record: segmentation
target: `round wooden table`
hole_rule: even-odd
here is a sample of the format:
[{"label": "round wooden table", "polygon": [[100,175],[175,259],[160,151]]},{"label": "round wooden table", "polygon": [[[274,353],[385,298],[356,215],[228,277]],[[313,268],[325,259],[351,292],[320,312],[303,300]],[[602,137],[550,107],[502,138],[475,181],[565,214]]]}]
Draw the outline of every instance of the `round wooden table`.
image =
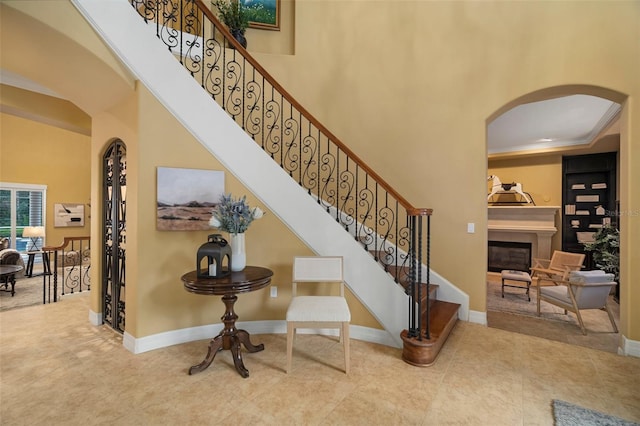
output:
[{"label": "round wooden table", "polygon": [[267,287],[270,283],[273,272],[266,268],[254,266],[247,266],[243,271],[233,272],[221,278],[198,278],[196,270],[184,274],[181,278],[187,291],[196,294],[221,296],[226,309],[221,319],[224,324],[224,329],[210,342],[207,355],[201,363],[192,367],[188,370],[190,375],[205,370],[213,361],[218,352],[224,350],[231,350],[235,367],[239,374],[245,378],[249,376],[249,372],[245,367],[243,363],[240,344],[243,344],[248,352],[252,353],[264,350],[264,344],[255,345],[250,342],[250,334],[244,330],[239,330],[234,326],[238,317],[234,310],[234,305],[237,300],[237,294],[250,292]]},{"label": "round wooden table", "polygon": [[[16,284],[15,274],[23,269],[23,267],[19,265],[0,265],[0,287],[3,286],[5,287],[5,291],[10,291],[13,298],[15,291],[15,282]],[[11,285],[11,289],[9,290],[9,285]]]}]

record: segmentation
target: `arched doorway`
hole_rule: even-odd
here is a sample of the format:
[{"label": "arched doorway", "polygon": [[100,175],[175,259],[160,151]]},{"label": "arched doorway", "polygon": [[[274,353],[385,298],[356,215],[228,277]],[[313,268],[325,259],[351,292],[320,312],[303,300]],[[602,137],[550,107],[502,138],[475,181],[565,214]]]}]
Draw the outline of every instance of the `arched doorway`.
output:
[{"label": "arched doorway", "polygon": [[103,189],[102,193],[103,201],[102,224],[103,228],[102,295],[103,321],[116,331],[123,333],[125,329],[125,298],[126,222],[126,147],[123,141],[115,138],[110,144],[103,157]]},{"label": "arched doorway", "polygon": [[[536,208],[557,210],[551,225],[555,229],[547,260],[553,250],[563,250],[563,225],[569,219],[565,215],[566,195],[563,191],[564,169],[566,158],[612,152],[618,156],[621,143],[618,122],[626,96],[620,93],[599,87],[570,85],[543,89],[520,97],[505,104],[487,119],[488,175],[496,174],[505,182],[520,182],[525,191],[532,194]],[[602,313],[602,329],[596,328],[584,339],[576,339],[580,332],[572,313],[567,317],[561,310],[537,317],[536,310],[535,287],[531,287],[531,302],[523,289],[505,289],[505,297],[501,297],[500,274],[487,272],[487,320],[489,326],[581,345],[617,352],[619,335],[611,332],[611,326],[605,312],[592,311],[598,322]],[[566,142],[541,133],[535,138],[530,137],[539,129],[547,129],[548,121],[558,121],[558,115],[545,118],[545,105],[553,113],[553,104],[561,104],[566,100],[570,102],[572,97],[591,100],[604,106],[600,117],[586,133],[572,139],[568,136]],[[489,150],[491,142],[490,125],[502,117],[517,110],[521,114],[531,106],[535,106],[536,116],[527,117],[528,146],[524,149],[498,152]],[[603,218],[582,218],[590,225],[597,225]],[[536,237],[531,237],[534,243],[531,257],[537,257]],[[620,306],[616,305],[614,310],[619,319]],[[489,223],[490,231],[493,225],[490,217]],[[526,207],[522,204],[520,210],[524,211]],[[492,231],[487,233],[491,241]],[[493,315],[498,312],[504,315]]]}]

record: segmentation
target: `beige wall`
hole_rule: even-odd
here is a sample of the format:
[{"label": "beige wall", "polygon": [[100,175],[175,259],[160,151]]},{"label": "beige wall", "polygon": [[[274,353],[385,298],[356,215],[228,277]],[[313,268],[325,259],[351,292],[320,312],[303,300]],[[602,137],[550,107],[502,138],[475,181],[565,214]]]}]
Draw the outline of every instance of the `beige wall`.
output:
[{"label": "beige wall", "polygon": [[[639,27],[640,10],[637,2],[401,2],[346,2],[322,1],[296,3],[296,57],[256,56],[267,69],[317,117],[415,205],[433,208],[433,268],[470,295],[470,309],[485,312],[486,235],[486,121],[503,106],[529,93],[558,86],[581,84],[611,89],[633,97],[639,96],[638,34],[629,29]],[[638,249],[629,245],[624,262],[628,262],[626,290],[629,300],[638,300],[640,290],[628,287],[640,277]],[[622,305],[623,331],[630,338],[640,339],[640,311]],[[628,132],[623,130],[621,144],[627,145],[627,159],[638,166],[638,144],[631,144],[630,136],[638,133],[639,123],[630,119]],[[639,195],[627,183],[628,201],[637,208]],[[473,221],[480,233],[466,234],[466,224]],[[332,22],[331,28],[315,29],[318,22]],[[631,241],[630,226],[622,232]],[[631,114],[630,103],[622,114]],[[631,177],[622,172],[621,182]]]},{"label": "beige wall", "polygon": [[34,81],[65,98],[90,115],[98,113],[114,105],[134,87],[135,80],[92,28],[86,23],[77,10],[69,1],[39,1],[3,0],[0,4],[0,15],[2,22],[0,29],[0,40],[2,47],[2,68]]},{"label": "beige wall", "polygon": [[[486,121],[513,100],[539,90],[572,84],[606,88],[621,95],[616,100],[624,103],[621,128],[621,196],[623,209],[629,213],[622,220],[622,281],[621,330],[629,338],[640,341],[640,287],[629,284],[640,281],[640,223],[640,195],[632,183],[640,181],[640,145],[630,137],[640,134],[640,120],[633,114],[633,99],[640,97],[638,35],[629,29],[640,28],[640,12],[638,2],[497,2],[414,1],[342,2],[321,0],[295,2],[295,55],[253,54],[286,89],[417,207],[434,207],[432,257],[434,269],[470,295],[470,309],[485,311],[486,233],[486,178],[487,174]],[[134,163],[139,174],[138,191],[141,196],[131,210],[140,229],[132,232],[131,250],[141,257],[136,274],[141,322],[135,325],[133,334],[139,337],[173,325],[206,323],[220,313],[207,310],[216,303],[180,293],[176,279],[187,266],[203,236],[154,234],[150,223],[154,186],[154,168],[164,162],[157,154],[159,141],[179,130],[156,131],[165,123],[141,115],[139,127],[140,148]],[[204,167],[196,148],[180,146],[186,158],[174,157],[177,166]],[[145,315],[155,308],[171,308],[176,309],[176,315],[160,328]],[[299,243],[291,240],[277,259],[265,261],[275,269]],[[186,310],[184,301],[191,297],[199,308]],[[151,105],[139,91],[140,110]],[[466,233],[468,221],[476,224],[476,234]],[[272,300],[247,302],[247,309]],[[257,234],[269,219],[265,219],[253,230]],[[249,247],[260,244],[248,238]],[[166,294],[175,294],[177,298],[171,301]]]},{"label": "beige wall", "polygon": [[[95,156],[92,178],[99,182],[100,157],[106,146],[114,138],[121,138],[127,146],[127,277],[126,298],[127,304],[126,331],[135,337],[142,337],[166,331],[219,322],[225,308],[219,298],[191,294],[184,290],[179,276],[195,268],[197,250],[207,239],[207,234],[220,232],[215,230],[186,232],[156,230],[156,167],[172,167],[217,170],[225,171],[225,190],[237,196],[246,195],[251,206],[259,206],[266,211],[265,217],[253,223],[246,235],[248,264],[265,265],[274,271],[272,285],[278,286],[278,298],[271,298],[267,289],[242,295],[235,309],[242,321],[261,320],[283,320],[291,294],[291,261],[294,255],[308,255],[312,254],[286,226],[239,183],[210,153],[206,151],[144,87],[138,86],[136,92],[110,112],[94,117],[93,140]],[[378,323],[352,295],[348,294],[354,324],[379,328]],[[94,309],[101,310],[95,299]]]},{"label": "beige wall", "polygon": [[[91,221],[89,217],[90,189],[90,137],[12,115],[1,113],[0,118],[0,181],[5,182],[43,185],[47,185],[46,226],[45,245],[56,246],[62,244],[64,237],[89,235]],[[54,227],[54,203],[66,203],[85,204],[85,225],[81,227]]]},{"label": "beige wall", "polygon": [[[562,156],[558,155],[522,158],[488,161],[488,175],[497,175],[503,183],[520,182],[525,192],[530,194],[537,206],[562,206]],[[562,223],[561,210],[559,210],[555,218],[555,225],[558,231],[552,238],[552,250],[560,250],[562,245]],[[487,189],[490,190],[491,183],[489,180]]]}]

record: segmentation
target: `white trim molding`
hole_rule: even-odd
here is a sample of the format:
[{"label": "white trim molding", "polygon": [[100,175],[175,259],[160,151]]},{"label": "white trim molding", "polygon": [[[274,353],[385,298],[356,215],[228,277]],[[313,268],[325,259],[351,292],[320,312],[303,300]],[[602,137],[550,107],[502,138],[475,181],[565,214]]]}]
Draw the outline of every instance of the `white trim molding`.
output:
[{"label": "white trim molding", "polygon": [[623,335],[621,335],[621,345],[618,349],[618,354],[628,356],[640,357],[640,341],[632,340],[627,338]]},{"label": "white trim molding", "polygon": [[89,323],[95,326],[99,326],[103,324],[103,320],[102,313],[94,312],[93,310],[89,310]]},{"label": "white trim molding", "polygon": [[474,323],[486,326],[488,325],[487,316],[487,312],[469,310],[469,314],[468,321],[472,323]]},{"label": "white trim molding", "polygon": [[[125,331],[123,338],[123,346],[132,353],[137,354],[166,347],[200,340],[213,339],[223,328],[222,323],[194,327],[165,332],[140,338],[136,338]],[[393,347],[397,347],[396,340],[391,337],[387,331],[354,325],[350,325],[350,338]],[[239,322],[236,325],[238,329],[243,329],[253,335],[268,334],[286,334],[286,321],[282,320]],[[332,330],[316,330],[300,329],[301,334],[309,333],[331,335],[338,335]]]}]

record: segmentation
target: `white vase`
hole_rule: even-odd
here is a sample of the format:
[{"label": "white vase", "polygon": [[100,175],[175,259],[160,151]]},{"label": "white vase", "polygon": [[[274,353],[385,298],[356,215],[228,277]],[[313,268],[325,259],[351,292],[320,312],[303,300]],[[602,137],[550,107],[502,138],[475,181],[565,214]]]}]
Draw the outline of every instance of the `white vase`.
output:
[{"label": "white vase", "polygon": [[232,251],[231,260],[231,271],[241,271],[245,268],[246,264],[245,237],[245,233],[240,233],[238,234],[230,234],[230,242]]}]

